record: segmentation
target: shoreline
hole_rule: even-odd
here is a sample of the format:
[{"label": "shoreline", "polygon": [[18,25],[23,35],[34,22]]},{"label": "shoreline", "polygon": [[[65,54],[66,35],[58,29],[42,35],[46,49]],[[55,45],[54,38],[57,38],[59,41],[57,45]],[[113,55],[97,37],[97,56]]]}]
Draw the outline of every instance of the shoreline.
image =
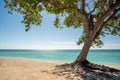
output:
[{"label": "shoreline", "polygon": [[13,59],[24,60],[35,61],[39,62],[52,63],[59,64],[63,64],[67,62],[55,61],[51,61],[39,59],[26,58],[14,57],[1,57],[0,55],[0,60],[1,58],[6,59]]},{"label": "shoreline", "polygon": [[[34,61],[41,62],[50,63],[54,63],[59,65],[67,63],[71,63],[70,62],[66,62],[62,61],[64,62],[60,61],[51,61],[39,59],[26,58],[13,57],[1,57],[0,55],[0,60],[1,58],[6,59],[12,59],[25,60]],[[97,65],[102,65],[107,66],[112,68],[119,69],[120,71],[120,65],[114,64],[99,64]],[[95,64],[97,64],[96,62]]]}]

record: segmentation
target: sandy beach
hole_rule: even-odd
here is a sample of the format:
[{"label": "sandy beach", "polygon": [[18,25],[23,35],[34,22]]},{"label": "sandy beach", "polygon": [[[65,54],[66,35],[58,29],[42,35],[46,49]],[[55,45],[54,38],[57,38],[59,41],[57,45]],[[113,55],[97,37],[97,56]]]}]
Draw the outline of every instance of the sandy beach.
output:
[{"label": "sandy beach", "polygon": [[[0,58],[0,80],[66,80],[64,76],[60,76],[53,74],[53,70],[54,70],[56,65],[60,65],[60,63],[45,62],[41,61],[29,60],[18,59],[8,58]],[[117,67],[113,66],[116,68],[120,70],[120,66],[115,66]]]},{"label": "sandy beach", "polygon": [[64,77],[59,76],[52,74],[52,70],[54,70],[55,66],[58,65],[57,63],[45,62],[36,61],[32,60],[24,60],[20,59],[4,58],[0,58],[0,80],[64,80]]}]

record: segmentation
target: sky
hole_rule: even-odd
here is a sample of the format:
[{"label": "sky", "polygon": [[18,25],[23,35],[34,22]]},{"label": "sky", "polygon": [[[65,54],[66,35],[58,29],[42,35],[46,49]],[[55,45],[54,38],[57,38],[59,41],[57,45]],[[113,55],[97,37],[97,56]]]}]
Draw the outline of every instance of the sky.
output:
[{"label": "sky", "polygon": [[[78,29],[71,28],[67,28],[59,29],[54,27],[53,22],[55,17],[56,16],[52,14],[48,14],[44,11],[41,13],[43,17],[41,26],[32,26],[32,28],[27,32],[25,32],[25,25],[21,23],[23,16],[15,12],[14,11],[12,15],[8,14],[8,9],[4,8],[4,4],[3,0],[0,3],[1,7],[0,5],[0,49],[81,49],[83,45],[83,44],[79,46],[76,43],[76,42],[81,35],[82,31],[82,28],[76,28]],[[120,36],[112,36],[108,35],[105,37],[101,37],[104,42],[104,46],[101,48],[90,48],[93,49],[120,49]]]}]

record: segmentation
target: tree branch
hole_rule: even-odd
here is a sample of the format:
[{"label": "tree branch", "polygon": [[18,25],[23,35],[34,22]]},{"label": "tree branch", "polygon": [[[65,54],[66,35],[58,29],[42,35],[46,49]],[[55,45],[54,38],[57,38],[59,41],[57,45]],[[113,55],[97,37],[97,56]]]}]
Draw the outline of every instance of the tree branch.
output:
[{"label": "tree branch", "polygon": [[88,13],[91,14],[95,11],[96,7],[95,6],[93,10]]},{"label": "tree branch", "polygon": [[[95,25],[96,28],[98,28],[98,26],[99,26],[103,23],[105,18],[111,14],[119,5],[120,7],[120,1],[119,0],[114,4],[109,7],[109,8],[101,18],[97,17],[100,19],[98,19],[96,24]],[[95,28],[95,30],[96,30],[96,29]]]},{"label": "tree branch", "polygon": [[79,15],[82,19],[88,15],[82,10],[80,9],[76,10],[78,11]]},{"label": "tree branch", "polygon": [[112,5],[114,0],[109,0],[109,5]]},{"label": "tree branch", "polygon": [[114,10],[112,15],[102,24],[96,34],[94,39],[96,39],[101,33],[103,29],[106,25],[115,15],[119,10],[120,12],[120,8]]},{"label": "tree branch", "polygon": [[82,0],[82,11],[85,11],[85,0]]}]

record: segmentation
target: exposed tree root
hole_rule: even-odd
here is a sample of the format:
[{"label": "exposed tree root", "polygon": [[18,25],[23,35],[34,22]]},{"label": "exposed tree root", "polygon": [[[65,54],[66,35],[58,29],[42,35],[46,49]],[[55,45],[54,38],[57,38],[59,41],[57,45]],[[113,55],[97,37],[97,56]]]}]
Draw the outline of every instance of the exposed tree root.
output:
[{"label": "exposed tree root", "polygon": [[87,61],[87,62],[83,64],[84,63],[79,63],[65,64],[56,66],[56,68],[54,72],[54,74],[56,74],[60,76],[65,76],[66,78],[66,80],[120,80],[120,70],[119,70],[112,68],[102,65],[99,65],[91,63]]}]

